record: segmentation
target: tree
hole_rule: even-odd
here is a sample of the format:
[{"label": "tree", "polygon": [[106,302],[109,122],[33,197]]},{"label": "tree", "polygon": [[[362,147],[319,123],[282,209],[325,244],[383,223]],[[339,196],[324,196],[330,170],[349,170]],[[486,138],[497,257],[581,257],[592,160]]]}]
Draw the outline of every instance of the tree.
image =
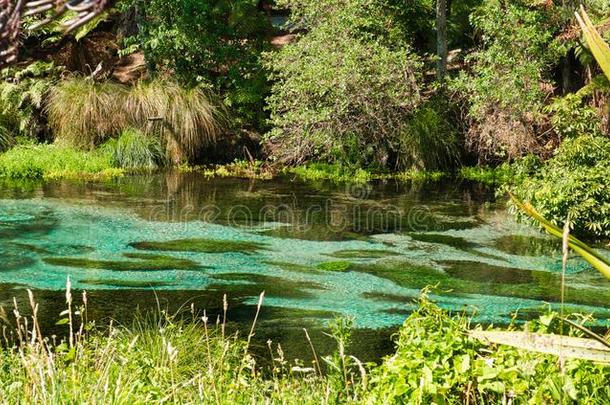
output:
[{"label": "tree", "polygon": [[438,58],[437,67],[437,79],[442,83],[446,74],[448,49],[447,42],[447,17],[448,5],[447,0],[437,0],[436,5],[436,19],[437,41],[437,54]]}]

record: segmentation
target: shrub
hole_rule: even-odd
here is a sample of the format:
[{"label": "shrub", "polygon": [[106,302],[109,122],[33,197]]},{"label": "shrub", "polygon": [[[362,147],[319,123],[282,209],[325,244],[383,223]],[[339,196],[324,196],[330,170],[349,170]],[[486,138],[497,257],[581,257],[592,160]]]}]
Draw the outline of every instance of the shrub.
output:
[{"label": "shrub", "polygon": [[50,145],[46,144],[31,145],[19,145],[0,155],[0,177],[15,179],[34,179],[72,177],[80,178],[89,176],[94,177],[113,177],[121,174],[120,170],[114,169],[109,155],[98,151],[84,152],[72,148],[54,144]]},{"label": "shrub", "polygon": [[463,72],[451,83],[451,87],[463,96],[466,101],[467,119],[469,126],[466,139],[466,146],[478,155],[481,161],[495,161],[510,160],[541,149],[541,141],[537,136],[545,122],[543,111],[544,101],[553,90],[552,65],[561,57],[561,51],[553,41],[554,28],[552,14],[544,9],[532,7],[529,1],[509,1],[486,0],[470,18],[481,40],[481,47],[466,58],[472,68],[470,72]]},{"label": "shrub", "polygon": [[562,139],[569,138],[574,138],[578,136],[587,134],[592,135],[601,135],[601,127],[602,121],[596,110],[590,106],[583,104],[582,96],[577,93],[575,94],[569,94],[563,97],[555,99],[552,103],[544,108],[545,112],[551,115],[550,119],[554,130]]},{"label": "shrub", "polygon": [[165,161],[165,152],[161,141],[158,136],[151,135],[147,135],[136,129],[128,129],[123,131],[118,138],[107,141],[102,147],[103,150],[110,154],[112,163],[114,166],[126,169],[155,169],[164,165]]},{"label": "shrub", "polygon": [[561,227],[567,220],[576,234],[583,237],[610,237],[610,175],[607,170],[610,165],[610,140],[605,137],[585,135],[564,142],[558,150],[555,157],[546,162],[536,174],[512,187],[513,192],[521,199],[530,202],[546,219]]},{"label": "shrub", "polygon": [[[467,335],[470,329],[469,318],[462,316],[452,316],[423,297],[417,311],[410,315],[399,330],[396,345],[396,352],[371,372],[368,403],[402,403],[425,404],[429,403],[480,404],[509,402],[514,403],[563,403],[568,399],[580,403],[605,402],[610,395],[610,391],[603,381],[610,377],[610,367],[580,360],[567,360],[563,372],[556,357],[505,346],[490,347]],[[534,332],[558,332],[559,328],[554,315],[550,314],[537,321],[528,323],[527,330]]]},{"label": "shrub", "polygon": [[378,0],[366,4],[353,0],[333,0],[317,1],[304,0],[286,2],[293,12],[293,23],[306,26],[307,32],[277,52],[266,55],[266,67],[270,70],[273,83],[268,101],[273,129],[267,134],[272,157],[283,162],[300,163],[312,159],[321,159],[363,166],[374,164],[381,166],[392,165],[397,162],[389,162],[391,155],[399,150],[397,135],[405,129],[405,124],[422,101],[420,88],[422,63],[419,58],[413,54],[407,44],[392,39],[398,37],[388,27],[392,27],[391,16],[384,11],[384,1]]}]

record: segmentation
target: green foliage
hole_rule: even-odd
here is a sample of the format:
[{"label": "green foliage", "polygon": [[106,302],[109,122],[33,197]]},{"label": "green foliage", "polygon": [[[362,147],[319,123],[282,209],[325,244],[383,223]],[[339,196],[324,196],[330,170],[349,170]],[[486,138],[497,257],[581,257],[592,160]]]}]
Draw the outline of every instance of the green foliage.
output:
[{"label": "green foliage", "polygon": [[[489,348],[484,344],[468,336],[470,325],[466,317],[453,317],[424,298],[420,301],[420,308],[405,321],[398,335],[396,353],[372,371],[370,397],[372,403],[500,403],[508,398],[517,403],[562,403],[567,400],[585,403],[602,402],[610,397],[610,392],[604,380],[610,377],[610,367],[579,360],[567,360],[564,375],[555,356],[537,354],[504,346]],[[557,332],[557,323],[551,315],[528,325],[528,329],[533,332]]]},{"label": "green foliage", "polygon": [[553,14],[540,7],[532,7],[528,1],[523,0],[511,1],[485,0],[481,6],[471,17],[481,42],[480,48],[467,57],[467,62],[473,66],[470,73],[462,72],[451,86],[467,100],[467,115],[470,125],[466,145],[478,154],[482,160],[502,160],[515,158],[539,148],[536,132],[542,116],[542,109],[545,99],[553,88],[553,84],[550,80],[553,64],[562,55],[562,51],[553,41],[555,27]]},{"label": "green foliage", "polygon": [[385,3],[381,0],[365,3],[353,0],[332,0],[318,1],[305,0],[285,2],[293,10],[292,20],[298,27],[303,25],[308,31],[295,42],[284,46],[281,50],[266,55],[266,67],[271,71],[272,93],[268,100],[273,130],[267,134],[273,158],[283,162],[300,163],[314,158],[361,167],[375,165],[379,167],[396,165],[396,161],[390,161],[399,148],[398,134],[405,130],[406,123],[420,104],[421,62],[393,27],[391,14],[386,11]]},{"label": "green foliage", "polygon": [[537,156],[530,154],[511,163],[503,163],[496,167],[486,166],[460,167],[459,176],[464,179],[478,182],[489,185],[500,186],[505,186],[511,184],[522,182],[528,177],[534,174],[541,167],[541,161]]},{"label": "green foliage", "polygon": [[398,160],[397,165],[399,169],[417,170],[421,171],[440,170],[455,166],[459,159],[459,141],[455,130],[439,110],[433,108],[429,103],[420,108],[409,121],[399,136]]},{"label": "green foliage", "polygon": [[551,123],[555,131],[562,139],[569,138],[574,138],[581,135],[601,135],[601,118],[595,109],[588,105],[583,105],[582,97],[577,94],[569,94],[563,97],[555,99],[550,105],[544,107],[544,111],[550,114]]},{"label": "green foliage", "polygon": [[304,180],[314,181],[321,180],[330,180],[336,182],[366,182],[372,180],[372,173],[361,168],[353,169],[336,164],[332,165],[323,163],[309,163],[311,164],[288,168],[284,170],[284,172],[297,175],[300,178]]},{"label": "green foliage", "polygon": [[165,164],[165,151],[162,143],[158,136],[144,134],[138,130],[129,128],[123,131],[118,138],[109,140],[101,147],[110,154],[114,166],[126,169],[154,169],[161,167]]},{"label": "green foliage", "polygon": [[260,63],[260,52],[268,47],[267,37],[271,29],[270,22],[258,8],[256,0],[238,0],[234,1],[220,0],[205,1],[195,0],[155,0],[147,1],[133,0],[132,3],[141,17],[138,22],[140,29],[137,36],[128,40],[127,45],[137,44],[143,49],[148,63],[156,72],[169,71],[179,79],[180,83],[191,86],[201,83],[211,84],[215,92],[223,95],[225,105],[235,113],[236,125],[260,125],[264,124],[263,102],[267,89],[266,78]]},{"label": "green foliage", "polygon": [[60,71],[50,63],[36,61],[21,69],[11,68],[5,68],[0,73],[0,151],[4,149],[11,144],[13,138],[20,136],[37,137],[43,129],[41,113],[43,108],[43,103],[53,82],[53,76]]},{"label": "green foliage", "polygon": [[19,145],[0,155],[0,177],[14,179],[36,179],[73,178],[84,178],[88,177],[101,178],[113,177],[121,175],[122,171],[113,167],[110,156],[98,151],[84,152],[72,148],[56,145],[48,145],[44,144],[38,145],[28,144],[30,145]]},{"label": "green foliage", "polygon": [[545,218],[554,224],[561,226],[567,221],[576,234],[583,237],[610,237],[610,195],[607,191],[610,187],[610,177],[608,170],[610,163],[610,140],[605,137],[583,135],[575,139],[564,141],[554,157],[545,163],[535,175],[510,188],[519,199],[529,202]]}]

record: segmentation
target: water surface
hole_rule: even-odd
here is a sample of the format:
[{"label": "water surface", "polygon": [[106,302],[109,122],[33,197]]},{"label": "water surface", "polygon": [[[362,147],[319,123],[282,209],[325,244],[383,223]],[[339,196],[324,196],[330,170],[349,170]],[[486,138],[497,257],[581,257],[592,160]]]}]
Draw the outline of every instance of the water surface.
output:
[{"label": "water surface", "polygon": [[[517,224],[488,189],[476,184],[453,182],[422,184],[387,182],[363,185],[306,184],[290,178],[267,181],[204,178],[196,174],[133,176],[105,183],[61,182],[0,186],[0,300],[6,307],[14,295],[23,299],[25,288],[35,289],[43,313],[51,326],[63,308],[63,289],[69,276],[75,289],[89,291],[91,316],[128,321],[137,306],[145,310],[162,306],[175,310],[192,302],[216,315],[220,311],[223,293],[230,299],[230,320],[239,326],[251,322],[260,292],[266,291],[259,338],[293,342],[303,340],[302,327],[322,328],[327,320],[339,315],[353,317],[361,343],[369,354],[389,352],[388,334],[404,321],[422,287],[438,285],[430,296],[446,309],[469,311],[479,323],[508,323],[516,311],[522,319],[534,316],[547,305],[556,306],[560,300],[561,255],[559,243],[524,225]],[[607,318],[610,293],[604,279],[577,257],[569,258],[566,297],[568,308]]]}]

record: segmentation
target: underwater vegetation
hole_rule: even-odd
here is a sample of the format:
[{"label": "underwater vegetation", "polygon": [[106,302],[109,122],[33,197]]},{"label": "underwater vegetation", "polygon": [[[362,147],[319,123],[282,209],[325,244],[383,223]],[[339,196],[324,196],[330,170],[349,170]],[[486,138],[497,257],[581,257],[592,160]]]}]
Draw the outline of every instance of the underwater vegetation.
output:
[{"label": "underwater vegetation", "polygon": [[150,271],[173,270],[199,270],[205,268],[198,263],[190,260],[166,256],[150,254],[130,253],[124,253],[123,256],[127,258],[137,260],[99,260],[83,258],[67,257],[44,257],[43,261],[48,264],[59,266],[71,267],[85,269],[101,269],[117,271]]},{"label": "underwater vegetation", "polygon": [[265,244],[256,242],[246,241],[225,240],[203,239],[181,239],[179,240],[163,241],[155,242],[151,241],[135,242],[130,244],[131,247],[141,250],[162,251],[186,252],[207,253],[218,253],[235,252],[248,253],[260,250],[265,249]]}]

